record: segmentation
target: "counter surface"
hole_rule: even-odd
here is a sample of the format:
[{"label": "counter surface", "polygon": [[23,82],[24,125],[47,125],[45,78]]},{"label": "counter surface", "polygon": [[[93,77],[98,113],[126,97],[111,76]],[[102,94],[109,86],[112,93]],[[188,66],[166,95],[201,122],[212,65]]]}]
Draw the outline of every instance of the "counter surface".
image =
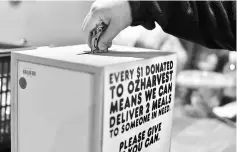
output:
[{"label": "counter surface", "polygon": [[229,126],[217,120],[208,118],[196,119],[198,118],[191,118],[184,114],[183,110],[180,106],[176,107],[175,106],[175,110],[173,122],[173,129],[171,147],[171,152],[235,152],[236,150],[236,129]]}]

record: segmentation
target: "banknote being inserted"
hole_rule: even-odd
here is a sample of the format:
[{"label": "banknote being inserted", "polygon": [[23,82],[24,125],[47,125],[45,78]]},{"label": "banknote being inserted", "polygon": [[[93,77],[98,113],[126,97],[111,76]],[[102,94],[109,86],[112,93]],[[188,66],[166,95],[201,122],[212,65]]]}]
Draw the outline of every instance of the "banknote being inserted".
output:
[{"label": "banknote being inserted", "polygon": [[91,52],[93,53],[97,53],[108,52],[108,49],[102,50],[101,51],[98,47],[98,43],[101,36],[105,31],[107,29],[107,25],[106,24],[102,22],[101,24],[96,25],[96,26],[91,32]]}]

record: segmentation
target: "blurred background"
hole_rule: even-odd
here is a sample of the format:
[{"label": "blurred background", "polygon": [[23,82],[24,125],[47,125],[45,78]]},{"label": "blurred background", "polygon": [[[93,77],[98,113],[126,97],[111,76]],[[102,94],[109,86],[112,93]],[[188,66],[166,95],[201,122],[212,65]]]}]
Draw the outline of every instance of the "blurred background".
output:
[{"label": "blurred background", "polygon": [[[212,50],[191,42],[176,38],[163,32],[158,24],[154,30],[149,31],[140,26],[134,27],[129,27],[123,31],[114,39],[113,44],[153,49],[161,51],[171,51],[177,53],[178,60],[175,108],[172,138],[171,152],[223,152],[236,152],[236,63],[237,57],[236,52],[231,52],[227,50]],[[10,151],[10,106],[10,52],[15,49],[25,47],[54,46],[76,45],[86,43],[86,35],[82,32],[81,27],[84,18],[88,12],[93,1],[22,1],[11,0],[7,1],[0,1],[0,100],[0,152],[6,151]]]}]

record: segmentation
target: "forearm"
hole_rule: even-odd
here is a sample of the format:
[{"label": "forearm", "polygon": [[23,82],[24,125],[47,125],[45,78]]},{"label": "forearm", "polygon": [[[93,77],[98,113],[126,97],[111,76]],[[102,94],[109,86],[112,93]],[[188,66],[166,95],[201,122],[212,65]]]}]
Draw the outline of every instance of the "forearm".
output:
[{"label": "forearm", "polygon": [[210,48],[221,49],[236,50],[236,15],[235,17],[236,10],[234,1],[225,2],[217,1],[199,1],[197,2],[193,1],[189,2],[181,1],[141,1],[129,1],[131,7],[133,20],[132,26],[141,25],[148,29],[153,29],[155,26],[155,21],[161,26],[164,31],[177,37],[185,39],[193,42],[198,43]]}]

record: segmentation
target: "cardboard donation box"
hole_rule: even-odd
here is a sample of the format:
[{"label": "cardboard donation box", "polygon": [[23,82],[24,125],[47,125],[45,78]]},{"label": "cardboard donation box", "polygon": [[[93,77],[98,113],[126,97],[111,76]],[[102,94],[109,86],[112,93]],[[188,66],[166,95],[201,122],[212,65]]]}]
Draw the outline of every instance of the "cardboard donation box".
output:
[{"label": "cardboard donation box", "polygon": [[45,47],[30,50],[18,51],[12,53],[12,141],[12,152],[170,152],[170,146],[175,86],[176,64],[176,55],[171,52],[160,52],[156,50],[141,49],[137,48],[118,46],[113,46],[108,53],[104,53],[90,54],[88,45],[77,45],[51,48]]}]

